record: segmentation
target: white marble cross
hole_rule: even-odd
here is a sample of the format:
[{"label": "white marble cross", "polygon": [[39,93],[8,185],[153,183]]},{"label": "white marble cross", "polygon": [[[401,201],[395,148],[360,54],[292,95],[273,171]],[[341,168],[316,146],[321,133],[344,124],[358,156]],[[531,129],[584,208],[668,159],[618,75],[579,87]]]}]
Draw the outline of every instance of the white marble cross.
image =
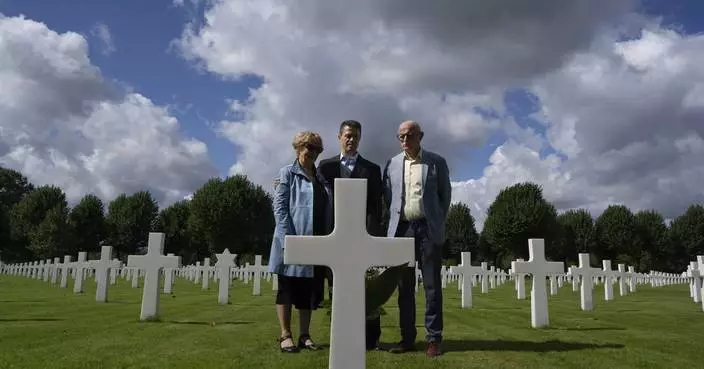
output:
[{"label": "white marble cross", "polygon": [[461,265],[451,267],[451,273],[461,275],[461,308],[472,308],[472,280],[475,275],[479,275],[484,270],[479,266],[471,266],[471,252],[461,252]]},{"label": "white marble cross", "polygon": [[162,233],[149,232],[148,251],[146,255],[129,255],[127,263],[129,267],[141,269],[145,271],[144,283],[142,300],[140,318],[142,321],[158,317],[159,303],[160,295],[159,290],[160,272],[162,268],[175,268],[179,266],[180,258],[176,256],[164,256],[163,253],[165,235]]},{"label": "white marble cross", "polygon": [[634,266],[628,266],[627,270],[628,269],[627,273],[629,286],[628,287],[629,291],[632,293],[636,292],[637,277]]},{"label": "white marble cross", "polygon": [[626,273],[626,268],[625,264],[620,263],[616,265],[618,269],[617,273],[619,286],[619,292],[620,296],[625,296],[629,293],[628,292],[626,281],[627,271]]},{"label": "white marble cross", "polygon": [[220,254],[216,254],[217,260],[215,266],[217,270],[219,287],[218,296],[218,303],[221,305],[226,305],[229,301],[229,285],[231,280],[230,269],[236,265],[235,260],[238,254],[231,254],[227,248]]},{"label": "white marble cross", "polygon": [[481,281],[481,293],[488,293],[489,289],[489,277],[490,273],[488,265],[488,262],[481,262],[480,265],[482,270],[480,272],[479,277],[481,278],[480,283]]},{"label": "white marble cross", "polygon": [[517,295],[517,299],[521,300],[525,300],[525,274],[521,273],[516,273],[515,268],[515,262],[524,262],[524,259],[520,258],[511,262],[511,268],[515,276],[515,288]]},{"label": "white marble cross", "polygon": [[261,280],[262,274],[268,271],[267,265],[262,265],[262,255],[255,255],[255,263],[248,268],[254,273],[253,278],[253,296],[257,296],[261,295]]},{"label": "white marble cross", "polygon": [[60,288],[65,288],[67,287],[68,279],[68,275],[69,269],[71,265],[71,257],[70,255],[66,255],[65,254],[63,263],[60,266],[61,273]]},{"label": "white marble cross", "polygon": [[549,320],[546,285],[546,275],[564,272],[564,264],[561,262],[552,262],[546,261],[544,254],[545,247],[543,239],[529,239],[529,261],[520,262],[516,262],[514,268],[516,273],[532,274],[531,305],[531,323],[533,328],[547,327],[549,324]]},{"label": "white marble cross", "polygon": [[[696,256],[697,262],[697,268],[699,272],[700,276],[704,273],[704,255],[698,255]],[[702,309],[704,312],[704,297],[700,300],[702,300],[701,307],[702,305]]]},{"label": "white marble cross", "polygon": [[53,268],[52,263],[52,259],[46,259],[46,261],[44,265],[43,274],[43,281],[45,282],[49,282],[50,280],[50,275],[51,271]]},{"label": "white marble cross", "polygon": [[74,284],[73,293],[83,293],[84,270],[90,265],[86,262],[87,252],[79,252],[77,261],[72,263],[74,270]]},{"label": "white marble cross", "polygon": [[329,266],[334,274],[333,289],[331,327],[329,369],[362,369],[366,368],[365,329],[365,288],[366,272],[370,267],[408,264],[415,259],[414,242],[413,238],[398,238],[376,237],[369,235],[366,230],[366,201],[367,193],[366,179],[335,178],[334,207],[335,228],[329,236],[285,236],[284,264],[305,264]]},{"label": "white marble cross", "polygon": [[54,285],[57,283],[58,275],[60,264],[60,258],[56,257],[55,257],[52,265],[51,274],[51,284]]},{"label": "white marble cross", "polygon": [[613,278],[617,276],[617,272],[612,269],[611,260],[602,260],[602,265],[603,263],[602,273],[604,277],[604,287],[605,301],[611,301],[614,299],[613,294]]},{"label": "white marble cross", "polygon": [[581,281],[580,293],[581,305],[581,309],[584,311],[589,311],[593,310],[593,281],[595,276],[601,276],[601,269],[590,266],[590,253],[578,253],[579,263],[579,267],[572,267],[572,271],[573,277],[579,276]]},{"label": "white marble cross", "polygon": [[690,268],[688,272],[689,276],[692,278],[690,287],[691,289],[693,302],[697,303],[702,302],[702,287],[701,280],[702,274],[699,268],[697,261],[690,261]]},{"label": "white marble cross", "polygon": [[108,294],[109,269],[120,268],[120,262],[115,260],[111,260],[112,256],[112,246],[102,246],[101,251],[101,256],[100,260],[92,260],[90,263],[91,267],[95,269],[97,284],[95,297],[97,302],[107,302]]},{"label": "white marble cross", "polygon": [[[163,292],[165,294],[171,294],[172,292],[175,269],[173,268],[165,268],[164,271],[165,276]],[[167,256],[174,256],[174,253],[168,253]]]},{"label": "white marble cross", "polygon": [[210,262],[210,258],[204,258],[204,260],[203,264],[199,270],[198,273],[202,273],[202,290],[209,290],[210,272],[211,267]]}]

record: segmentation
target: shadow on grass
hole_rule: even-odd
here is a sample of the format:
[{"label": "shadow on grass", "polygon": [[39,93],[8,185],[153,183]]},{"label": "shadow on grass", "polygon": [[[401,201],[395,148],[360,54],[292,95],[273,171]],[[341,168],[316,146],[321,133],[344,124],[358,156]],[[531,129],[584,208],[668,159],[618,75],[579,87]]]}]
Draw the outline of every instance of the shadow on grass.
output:
[{"label": "shadow on grass", "polygon": [[0,318],[0,322],[45,322],[58,321],[62,321],[65,319],[53,318],[14,318],[16,319],[8,318]]},{"label": "shadow on grass", "polygon": [[261,304],[243,303],[239,302],[235,303],[229,302],[228,305],[232,306],[236,306],[255,307],[271,307],[276,306],[270,303],[259,303]]},{"label": "shadow on grass", "polygon": [[621,331],[626,330],[626,328],[620,327],[587,327],[579,328],[581,327],[577,327],[573,328],[553,328],[557,330],[576,331],[603,331],[616,330]]},{"label": "shadow on grass", "polygon": [[222,322],[216,321],[209,322],[197,321],[180,321],[171,320],[167,321],[156,321],[155,323],[177,324],[188,325],[199,325],[208,326],[231,325],[240,325],[253,324],[253,322],[247,321],[226,321]]},{"label": "shadow on grass", "polygon": [[568,342],[555,340],[539,342],[531,341],[490,340],[443,340],[442,347],[446,352],[459,351],[509,351],[532,352],[560,352],[590,349],[621,349],[626,346],[622,344],[601,344],[574,342]]},{"label": "shadow on grass", "polygon": [[115,300],[110,300],[105,303],[107,304],[118,304],[131,305],[135,305],[140,304],[140,301],[133,301]]}]

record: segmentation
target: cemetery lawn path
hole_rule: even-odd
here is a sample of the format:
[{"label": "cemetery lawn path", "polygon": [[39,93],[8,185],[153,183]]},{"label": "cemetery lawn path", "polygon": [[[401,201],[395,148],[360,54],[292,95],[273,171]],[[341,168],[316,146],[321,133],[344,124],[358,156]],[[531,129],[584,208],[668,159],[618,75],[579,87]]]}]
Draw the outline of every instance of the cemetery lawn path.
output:
[{"label": "cemetery lawn path", "polygon": [[[0,368],[258,368],[297,368],[306,369],[327,368],[328,351],[306,352],[293,355],[282,354],[277,350],[278,325],[274,311],[272,286],[262,280],[263,296],[251,296],[251,286],[237,281],[232,290],[232,304],[223,307],[217,304],[216,283],[211,283],[210,291],[201,291],[200,287],[178,277],[175,281],[173,295],[162,295],[161,306],[162,320],[157,322],[138,322],[142,289],[131,289],[130,282],[118,278],[118,285],[109,287],[109,303],[95,303],[95,282],[89,277],[84,285],[86,294],[72,294],[71,283],[65,290],[37,280],[0,275]],[[594,289],[595,311],[587,313],[579,310],[579,296],[568,283],[554,296],[549,297],[550,328],[537,330],[530,327],[530,299],[517,301],[512,281],[484,295],[474,288],[474,309],[461,310],[456,284],[450,283],[445,291],[445,356],[430,360],[421,352],[399,355],[379,351],[367,353],[367,368],[428,368],[555,368],[620,368],[702,368],[704,317],[701,306],[692,302],[686,285],[657,288],[642,285],[635,294],[620,298],[616,287],[614,302],[603,302],[603,288],[599,286]],[[398,340],[396,300],[393,296],[386,308],[389,315],[382,317],[383,341],[389,344]],[[312,335],[320,343],[329,342],[329,319],[322,310],[314,314]],[[421,292],[417,297],[418,307],[419,347],[423,347],[423,297]]]}]

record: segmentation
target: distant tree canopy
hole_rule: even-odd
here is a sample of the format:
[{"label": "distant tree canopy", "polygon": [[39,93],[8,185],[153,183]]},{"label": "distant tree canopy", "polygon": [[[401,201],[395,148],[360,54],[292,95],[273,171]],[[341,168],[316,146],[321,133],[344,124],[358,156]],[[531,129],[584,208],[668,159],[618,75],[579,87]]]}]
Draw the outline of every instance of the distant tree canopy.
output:
[{"label": "distant tree canopy", "polygon": [[[34,186],[20,172],[0,167],[0,258],[5,262],[45,259],[86,251],[97,256],[101,245],[113,245],[117,257],[125,260],[127,255],[141,252],[147,246],[148,232],[157,231],[166,234],[165,252],[181,256],[183,263],[190,264],[227,249],[239,255],[238,263],[252,261],[255,254],[260,254],[267,260],[274,227],[274,219],[271,196],[262,188],[241,175],[210,179],[194,192],[192,199],[180,201],[161,209],[149,191],[120,195],[106,204],[94,194],[87,194],[70,209],[64,192],[56,186]],[[544,198],[541,187],[533,183],[519,183],[502,189],[488,209],[482,231],[478,234],[469,206],[460,202],[451,205],[446,222],[447,240],[442,249],[443,260],[454,263],[459,262],[461,251],[472,251],[472,259],[486,261],[505,270],[515,258],[528,258],[528,238],[545,238],[547,259],[576,264],[578,252],[589,252],[594,264],[603,259],[610,259],[615,263],[627,263],[642,271],[682,272],[689,261],[699,254],[704,254],[704,206],[694,203],[668,226],[659,211],[645,209],[634,213],[624,205],[611,205],[595,219],[586,209],[572,209],[558,215],[554,206]],[[383,222],[388,225],[389,211],[384,208]]]},{"label": "distant tree canopy", "polygon": [[569,210],[557,217],[559,233],[556,247],[552,251],[551,257],[555,260],[565,261],[568,265],[578,265],[577,253],[586,253],[592,250],[595,243],[594,238],[594,222],[589,212],[584,209],[578,209],[576,210]]},{"label": "distant tree canopy", "polygon": [[471,215],[469,207],[465,204],[461,203],[451,204],[449,209],[446,221],[446,230],[447,240],[443,249],[443,259],[455,261],[453,262],[459,264],[461,252],[474,250],[478,247],[479,236],[476,229],[474,217]]},{"label": "distant tree canopy", "polygon": [[489,208],[482,232],[490,246],[488,251],[493,257],[493,264],[506,269],[510,266],[510,262],[518,258],[528,259],[527,240],[531,238],[544,238],[546,243],[546,253],[555,254],[553,245],[557,242],[559,231],[555,207],[544,199],[541,186],[531,183],[520,183],[501,190]]}]

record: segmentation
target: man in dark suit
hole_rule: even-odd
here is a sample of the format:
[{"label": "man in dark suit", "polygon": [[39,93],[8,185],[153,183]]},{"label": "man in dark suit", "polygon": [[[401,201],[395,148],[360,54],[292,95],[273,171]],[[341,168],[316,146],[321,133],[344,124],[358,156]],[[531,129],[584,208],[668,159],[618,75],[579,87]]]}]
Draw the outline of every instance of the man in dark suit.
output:
[{"label": "man in dark suit", "polygon": [[[368,233],[374,236],[384,236],[385,232],[381,229],[382,205],[382,183],[380,166],[362,157],[357,151],[361,137],[362,127],[358,121],[346,120],[340,124],[338,135],[340,146],[340,154],[323,160],[318,164],[318,170],[330,185],[334,196],[334,178],[362,178],[367,179],[367,204],[366,209]],[[367,321],[367,349],[377,348],[380,333],[380,320]],[[329,289],[329,297],[331,300],[332,288],[332,271],[325,266]]]}]

